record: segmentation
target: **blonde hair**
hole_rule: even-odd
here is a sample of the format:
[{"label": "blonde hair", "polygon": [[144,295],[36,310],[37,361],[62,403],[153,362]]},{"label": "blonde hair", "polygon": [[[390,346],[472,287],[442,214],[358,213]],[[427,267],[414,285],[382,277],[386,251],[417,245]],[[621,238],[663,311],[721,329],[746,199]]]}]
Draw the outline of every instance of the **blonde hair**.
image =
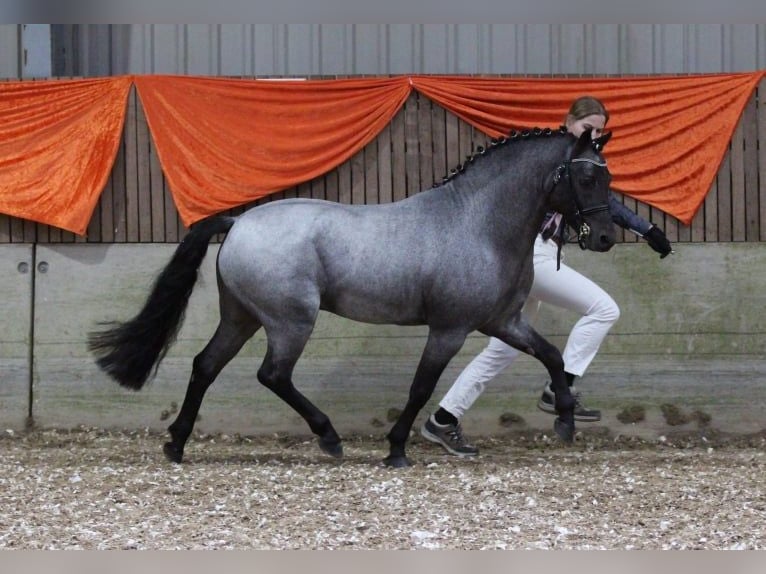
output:
[{"label": "blonde hair", "polygon": [[609,114],[604,104],[598,99],[592,96],[585,95],[576,99],[571,105],[566,119],[571,118],[575,121],[594,114],[603,115],[605,119],[605,124],[608,123],[609,118]]}]

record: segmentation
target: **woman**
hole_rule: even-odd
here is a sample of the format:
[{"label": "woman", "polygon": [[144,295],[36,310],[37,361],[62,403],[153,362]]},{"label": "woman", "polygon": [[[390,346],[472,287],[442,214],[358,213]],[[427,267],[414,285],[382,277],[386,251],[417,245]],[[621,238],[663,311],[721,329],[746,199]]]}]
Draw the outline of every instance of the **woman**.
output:
[{"label": "woman", "polygon": [[[581,315],[571,331],[563,352],[566,379],[576,400],[575,420],[593,422],[601,419],[601,411],[584,407],[573,384],[575,379],[582,376],[595,356],[605,336],[619,317],[619,308],[610,295],[592,281],[563,263],[558,267],[558,250],[564,236],[564,225],[560,214],[551,212],[547,215],[535,240],[533,257],[534,279],[523,313],[529,322],[533,324],[542,302],[573,311]],[[465,413],[485,389],[487,382],[504,370],[517,358],[521,352],[492,337],[487,347],[464,369],[440,403],[437,411],[429,417],[421,429],[421,434],[427,439],[443,446],[449,453],[459,456],[475,456],[479,449],[468,443],[462,433],[460,421]],[[601,136],[610,116],[601,101],[591,96],[583,96],[574,101],[565,119],[565,128],[577,137],[589,129],[593,139]],[[662,230],[631,211],[610,194],[609,205],[614,222],[646,239],[650,247],[665,257],[672,252],[671,246]],[[538,403],[540,410],[555,415],[554,395],[550,388],[550,383],[546,383]]]}]

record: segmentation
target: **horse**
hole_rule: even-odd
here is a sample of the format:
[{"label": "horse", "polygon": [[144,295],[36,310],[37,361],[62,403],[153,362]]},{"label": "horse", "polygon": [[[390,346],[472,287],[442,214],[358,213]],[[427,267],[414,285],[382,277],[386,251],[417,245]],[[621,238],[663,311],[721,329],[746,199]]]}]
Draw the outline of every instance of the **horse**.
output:
[{"label": "horse", "polygon": [[259,328],[264,327],[268,345],[256,378],[304,418],[324,453],[340,458],[343,453],[341,439],[329,418],[293,385],[292,372],[311,334],[320,309],[369,324],[428,325],[427,339],[403,410],[386,437],[391,449],[383,464],[396,468],[411,466],[404,444],[418,414],[430,398],[442,372],[473,330],[494,337],[539,359],[550,374],[557,412],[553,429],[564,443],[574,442],[574,400],[565,381],[562,354],[531,327],[520,312],[533,282],[532,246],[547,210],[559,211],[576,232],[581,249],[608,252],[616,238],[608,207],[609,171],[601,152],[611,133],[592,140],[589,131],[577,138],[562,129],[536,128],[493,139],[431,188],[395,202],[375,205],[350,205],[316,199],[288,198],[253,207],[238,216],[212,215],[194,224],[157,277],[139,314],[125,322],[101,323],[109,329],[89,332],[88,345],[101,369],[124,387],[138,391],[154,374],[178,332],[202,262],[213,236],[226,233],[217,258],[220,321],[211,339],[195,358],[183,405],[168,430],[171,438],[162,448],[170,462],[180,463],[205,393],[220,372]]}]

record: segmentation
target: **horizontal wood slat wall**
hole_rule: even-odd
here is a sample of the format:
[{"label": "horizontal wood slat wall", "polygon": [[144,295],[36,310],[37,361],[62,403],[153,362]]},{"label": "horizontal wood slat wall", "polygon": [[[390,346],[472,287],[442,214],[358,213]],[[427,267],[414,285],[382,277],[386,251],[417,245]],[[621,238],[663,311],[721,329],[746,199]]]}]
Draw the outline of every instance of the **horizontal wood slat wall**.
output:
[{"label": "horizontal wood slat wall", "polygon": [[[347,162],[323,176],[230,211],[238,214],[250,206],[289,197],[310,197],[355,204],[376,204],[398,200],[430,187],[460,163],[479,146],[486,145],[488,137],[436,104],[414,92],[401,110],[377,138]],[[133,88],[130,93],[122,141],[113,169],[84,237],[49,226],[0,214],[0,243],[176,243],[187,233],[179,218],[160,165],[139,99]],[[703,205],[689,227],[654,208],[627,197],[622,199],[631,209],[664,228],[671,242],[766,242],[766,147],[758,143],[766,141],[766,104],[761,98],[766,92],[766,80],[761,82],[748,104],[730,142],[729,148]],[[626,242],[639,241],[632,233],[618,230],[618,240]]]}]

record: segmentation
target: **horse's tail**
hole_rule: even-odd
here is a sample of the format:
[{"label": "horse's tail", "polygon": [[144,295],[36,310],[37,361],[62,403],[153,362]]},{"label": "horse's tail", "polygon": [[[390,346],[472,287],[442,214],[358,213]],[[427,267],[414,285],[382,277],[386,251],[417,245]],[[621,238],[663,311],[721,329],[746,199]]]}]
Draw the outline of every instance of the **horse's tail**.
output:
[{"label": "horse's tail", "polygon": [[132,319],[123,323],[107,323],[113,327],[105,331],[89,333],[88,346],[97,358],[97,365],[121,385],[139,391],[156,369],[176,337],[184,317],[184,313],[198,276],[198,271],[207,252],[209,243],[214,235],[227,232],[237,218],[226,216],[215,216],[196,223],[177,248],[172,258],[156,279],[142,310]]}]

